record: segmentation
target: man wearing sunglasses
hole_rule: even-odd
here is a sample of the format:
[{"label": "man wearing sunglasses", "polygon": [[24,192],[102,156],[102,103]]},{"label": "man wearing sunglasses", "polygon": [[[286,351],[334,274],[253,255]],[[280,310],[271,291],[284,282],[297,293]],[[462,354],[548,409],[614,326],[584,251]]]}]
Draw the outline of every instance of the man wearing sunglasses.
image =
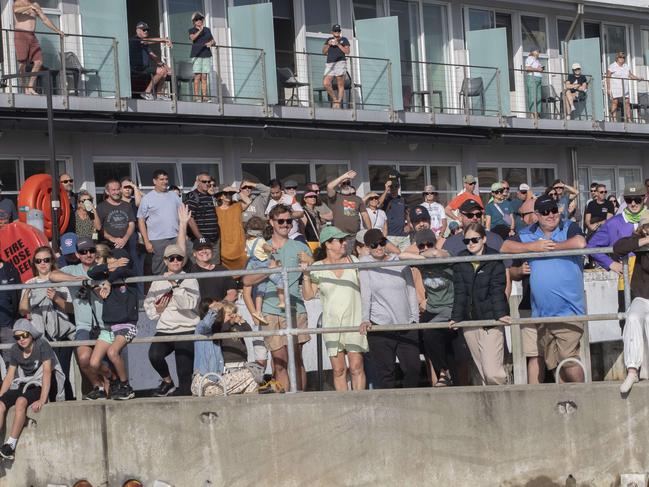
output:
[{"label": "man wearing sunglasses", "polygon": [[481,198],[476,190],[477,186],[477,180],[471,175],[466,175],[463,179],[464,189],[455,197],[449,202],[445,208],[446,215],[451,219],[456,220],[457,218],[456,213],[467,200],[473,200],[479,205],[482,210],[483,204]]},{"label": "man wearing sunglasses", "polygon": [[[215,207],[215,202],[213,196],[209,193],[211,177],[207,171],[202,171],[197,174],[195,182],[195,189],[185,195],[184,201],[191,213],[188,225],[193,237],[194,244],[202,239],[206,241],[210,244],[212,251],[212,257],[211,262],[217,265],[220,261],[220,232]],[[193,254],[190,254],[192,261],[195,261]]]},{"label": "man wearing sunglasses", "polygon": [[576,110],[575,102],[584,100],[586,96],[586,92],[588,88],[588,81],[585,75],[583,75],[582,68],[579,63],[573,63],[571,67],[572,69],[572,73],[568,75],[564,85],[565,115],[568,120],[571,118],[571,114]]},{"label": "man wearing sunglasses", "polygon": [[[247,180],[242,180],[240,187],[240,191],[241,195],[247,197],[251,202],[244,211],[242,217],[243,223],[246,223],[254,216],[266,219],[265,211],[269,202],[270,194],[270,187],[260,182],[255,183],[255,182]],[[257,194],[253,194],[254,190]]]},{"label": "man wearing sunglasses", "polygon": [[[570,321],[570,316],[585,314],[583,274],[583,258],[579,256],[534,259],[528,259],[532,305],[532,317],[547,317],[566,316],[566,321],[559,324],[539,325],[538,334],[547,369],[554,370],[563,359],[580,357],[580,340],[583,333],[583,324]],[[575,222],[562,220],[556,200],[547,195],[543,195],[535,200],[534,209],[538,222],[522,230],[515,236],[505,242],[500,250],[504,253],[517,253],[559,250],[581,249],[586,247],[586,241],[579,225]],[[575,364],[568,363],[561,369],[561,381],[566,382],[583,382],[584,376],[581,367]]]},{"label": "man wearing sunglasses", "polygon": [[171,72],[170,68],[151,50],[150,45],[155,44],[163,44],[170,48],[172,47],[172,42],[166,38],[155,38],[149,37],[149,27],[147,23],[140,21],[136,24],[136,36],[129,40],[129,51],[131,71],[132,76],[146,79],[148,83],[144,93],[140,94],[144,100],[151,101],[156,99],[164,101],[170,101],[169,97],[162,94],[167,77]]},{"label": "man wearing sunglasses", "polygon": [[74,180],[68,173],[64,173],[60,175],[59,180],[63,189],[67,194],[69,202],[69,220],[67,228],[70,231],[74,231],[76,227],[76,218],[77,202],[78,194],[74,192]]},{"label": "man wearing sunglasses", "polygon": [[[348,234],[354,236],[361,228],[361,218],[365,229],[372,228],[372,224],[366,210],[365,204],[361,198],[353,193],[351,183],[356,176],[356,172],[352,170],[345,173],[327,184],[327,194],[333,215],[333,225]],[[347,244],[347,252],[351,254],[354,244],[354,238],[350,237]]]},{"label": "man wearing sunglasses", "polygon": [[596,188],[594,199],[588,203],[585,214],[585,222],[587,239],[589,240],[592,236],[606,221],[614,216],[615,211],[612,203],[607,198],[607,190],[605,185],[599,184]]},{"label": "man wearing sunglasses", "polygon": [[443,206],[437,202],[437,198],[438,194],[434,186],[430,185],[426,185],[423,191],[423,195],[424,201],[420,205],[426,208],[430,216],[430,227],[437,237],[443,236],[446,231],[448,221]]},{"label": "man wearing sunglasses", "polygon": [[[269,222],[273,229],[273,235],[267,243],[274,248],[273,258],[288,267],[297,267],[302,263],[312,263],[311,250],[305,243],[288,238],[293,224],[292,211],[291,207],[281,204],[277,204],[268,212]],[[285,308],[281,307],[276,285],[265,275],[248,275],[243,277],[243,286],[253,286],[266,280],[266,289],[262,309],[263,318],[268,323],[262,327],[268,330],[286,329]],[[269,336],[264,339],[267,348],[272,354],[274,377],[285,391],[289,391],[288,362],[288,342],[286,336]],[[288,273],[288,280],[291,308],[295,310],[293,317],[293,324],[295,328],[307,328],[308,324],[306,310],[300,288],[300,278],[302,273]],[[302,357],[302,348],[310,339],[310,335],[298,335],[294,340],[295,345],[297,373],[297,388],[302,391],[306,385],[306,374]]]}]

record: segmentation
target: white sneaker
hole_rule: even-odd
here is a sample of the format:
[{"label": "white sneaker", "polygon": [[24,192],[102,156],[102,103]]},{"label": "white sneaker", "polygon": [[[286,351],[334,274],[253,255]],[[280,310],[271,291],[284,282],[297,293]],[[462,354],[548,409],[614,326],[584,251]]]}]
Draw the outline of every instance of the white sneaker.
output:
[{"label": "white sneaker", "polygon": [[627,376],[623,382],[620,387],[620,390],[621,394],[625,394],[629,392],[633,386],[634,383],[639,382],[639,380],[637,372],[628,372]]},{"label": "white sneaker", "polygon": [[161,95],[157,95],[157,100],[162,101],[171,101],[171,98],[169,96],[162,94]]},{"label": "white sneaker", "polygon": [[141,97],[145,100],[149,101],[153,101],[155,99],[152,93],[151,93],[146,92],[141,94]]}]

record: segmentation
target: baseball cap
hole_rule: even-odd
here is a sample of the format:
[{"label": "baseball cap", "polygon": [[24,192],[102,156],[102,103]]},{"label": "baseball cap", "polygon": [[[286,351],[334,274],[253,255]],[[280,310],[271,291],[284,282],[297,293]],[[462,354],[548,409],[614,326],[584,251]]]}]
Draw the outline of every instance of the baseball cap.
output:
[{"label": "baseball cap", "polygon": [[364,244],[364,237],[367,232],[367,230],[361,230],[357,232],[355,238],[356,242],[363,244]]},{"label": "baseball cap", "polygon": [[645,190],[642,184],[636,182],[632,183],[631,183],[626,186],[624,191],[623,196],[644,196],[645,194]]},{"label": "baseball cap", "polygon": [[350,235],[345,232],[334,226],[327,226],[320,232],[319,241],[321,244],[326,242],[329,240],[336,238],[344,238]]},{"label": "baseball cap", "polygon": [[76,247],[78,239],[76,233],[68,232],[61,236],[60,246],[62,255],[68,255],[73,254],[77,251],[77,247]]},{"label": "baseball cap", "polygon": [[147,23],[143,21],[139,21],[136,25],[136,29],[149,29],[149,27]]},{"label": "baseball cap", "polygon": [[530,186],[528,184],[524,183],[523,183],[519,185],[519,191],[528,191],[530,190]]},{"label": "baseball cap", "polygon": [[204,20],[204,15],[200,12],[197,11],[193,13],[191,20],[194,22],[198,20]]},{"label": "baseball cap", "polygon": [[164,256],[165,258],[169,257],[173,255],[179,255],[183,257],[185,257],[186,256],[185,251],[178,246],[178,245],[173,244],[167,246],[164,251]]},{"label": "baseball cap", "polygon": [[470,175],[465,175],[463,178],[463,182],[466,183],[470,184],[471,183],[475,183],[477,182],[473,175],[468,174]]},{"label": "baseball cap", "polygon": [[385,238],[381,230],[377,229],[370,229],[365,233],[363,241],[366,246],[376,243],[382,242]]},{"label": "baseball cap", "polygon": [[419,205],[411,209],[409,213],[411,223],[414,223],[424,221],[430,221],[430,215],[427,209],[423,206]]},{"label": "baseball cap", "polygon": [[483,211],[483,207],[476,201],[472,199],[467,199],[459,208],[460,212],[465,213],[471,212],[477,210]]},{"label": "baseball cap", "polygon": [[496,182],[492,184],[490,189],[491,189],[492,192],[495,191],[504,189],[503,188],[502,183],[498,182]]},{"label": "baseball cap", "polygon": [[540,212],[555,209],[553,208],[558,208],[557,202],[549,195],[543,195],[535,200],[534,205],[534,211]]},{"label": "baseball cap", "polygon": [[85,237],[78,239],[77,246],[77,251],[89,250],[90,249],[96,249],[95,244],[93,240],[89,238]]},{"label": "baseball cap", "polygon": [[333,24],[331,30],[333,32],[340,32],[341,30],[341,26],[338,24]]},{"label": "baseball cap", "polygon": [[581,69],[581,65],[578,63],[573,63],[571,67],[572,70]]},{"label": "baseball cap", "polygon": [[424,229],[415,233],[415,244],[419,245],[423,243],[435,243],[436,239],[435,235],[433,231],[429,229]]},{"label": "baseball cap", "polygon": [[436,188],[432,185],[428,185],[424,187],[423,192],[428,193],[432,193],[436,192]]},{"label": "baseball cap", "polygon": [[298,183],[294,180],[290,179],[284,182],[284,188],[296,188],[298,187]]},{"label": "baseball cap", "polygon": [[196,251],[207,248],[211,248],[212,244],[205,238],[203,237],[196,240],[193,246],[193,250]]},{"label": "baseball cap", "polygon": [[458,222],[454,220],[450,222],[448,226],[449,230],[454,230],[460,227],[459,222]]}]

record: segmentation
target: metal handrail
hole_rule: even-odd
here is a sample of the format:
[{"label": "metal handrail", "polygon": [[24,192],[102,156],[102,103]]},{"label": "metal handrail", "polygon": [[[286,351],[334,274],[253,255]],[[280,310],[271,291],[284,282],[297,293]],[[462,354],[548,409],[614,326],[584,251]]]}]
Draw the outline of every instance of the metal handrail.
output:
[{"label": "metal handrail", "polygon": [[[104,39],[115,40],[115,37],[107,36],[89,35],[83,34],[65,33],[65,37],[74,37],[89,38]],[[2,28],[0,31],[15,32],[27,32],[37,34],[49,35],[53,35],[57,36],[60,34],[50,31],[27,31],[19,29],[14,29]]]}]

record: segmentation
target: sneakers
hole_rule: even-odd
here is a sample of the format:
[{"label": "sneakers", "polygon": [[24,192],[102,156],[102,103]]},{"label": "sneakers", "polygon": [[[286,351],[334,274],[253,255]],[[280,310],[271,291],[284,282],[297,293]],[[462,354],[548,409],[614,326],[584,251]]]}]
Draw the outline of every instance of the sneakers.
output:
[{"label": "sneakers", "polygon": [[158,397],[164,397],[168,396],[175,391],[176,388],[173,382],[168,383],[162,380],[159,386],[153,393],[153,396]]},{"label": "sneakers", "polygon": [[636,382],[639,382],[638,374],[634,371],[628,371],[627,376],[623,382],[620,387],[620,394],[627,394],[631,389]]},{"label": "sneakers", "polygon": [[158,95],[157,96],[157,100],[162,101],[171,101],[171,97],[167,96],[169,95],[160,94]]},{"label": "sneakers", "polygon": [[115,392],[111,397],[115,400],[128,400],[134,398],[135,394],[133,390],[127,382],[126,384],[120,384],[118,388]]},{"label": "sneakers", "polygon": [[141,94],[141,98],[148,101],[154,101],[155,99],[154,95],[151,93],[146,92]]},{"label": "sneakers", "polygon": [[95,387],[94,389],[83,397],[83,400],[88,400],[92,401],[97,400],[103,400],[107,399],[107,397],[106,392],[102,389],[97,388],[99,387]]},{"label": "sneakers", "polygon": [[119,389],[120,385],[120,381],[117,379],[113,379],[115,380],[110,380],[109,395],[110,398],[112,399]]},{"label": "sneakers", "polygon": [[15,449],[10,446],[10,445],[5,443],[1,448],[0,446],[0,457],[1,457],[8,460],[14,460],[15,456]]},{"label": "sneakers", "polygon": [[284,393],[285,392],[283,387],[276,380],[272,379],[262,384],[258,388],[258,394]]}]

